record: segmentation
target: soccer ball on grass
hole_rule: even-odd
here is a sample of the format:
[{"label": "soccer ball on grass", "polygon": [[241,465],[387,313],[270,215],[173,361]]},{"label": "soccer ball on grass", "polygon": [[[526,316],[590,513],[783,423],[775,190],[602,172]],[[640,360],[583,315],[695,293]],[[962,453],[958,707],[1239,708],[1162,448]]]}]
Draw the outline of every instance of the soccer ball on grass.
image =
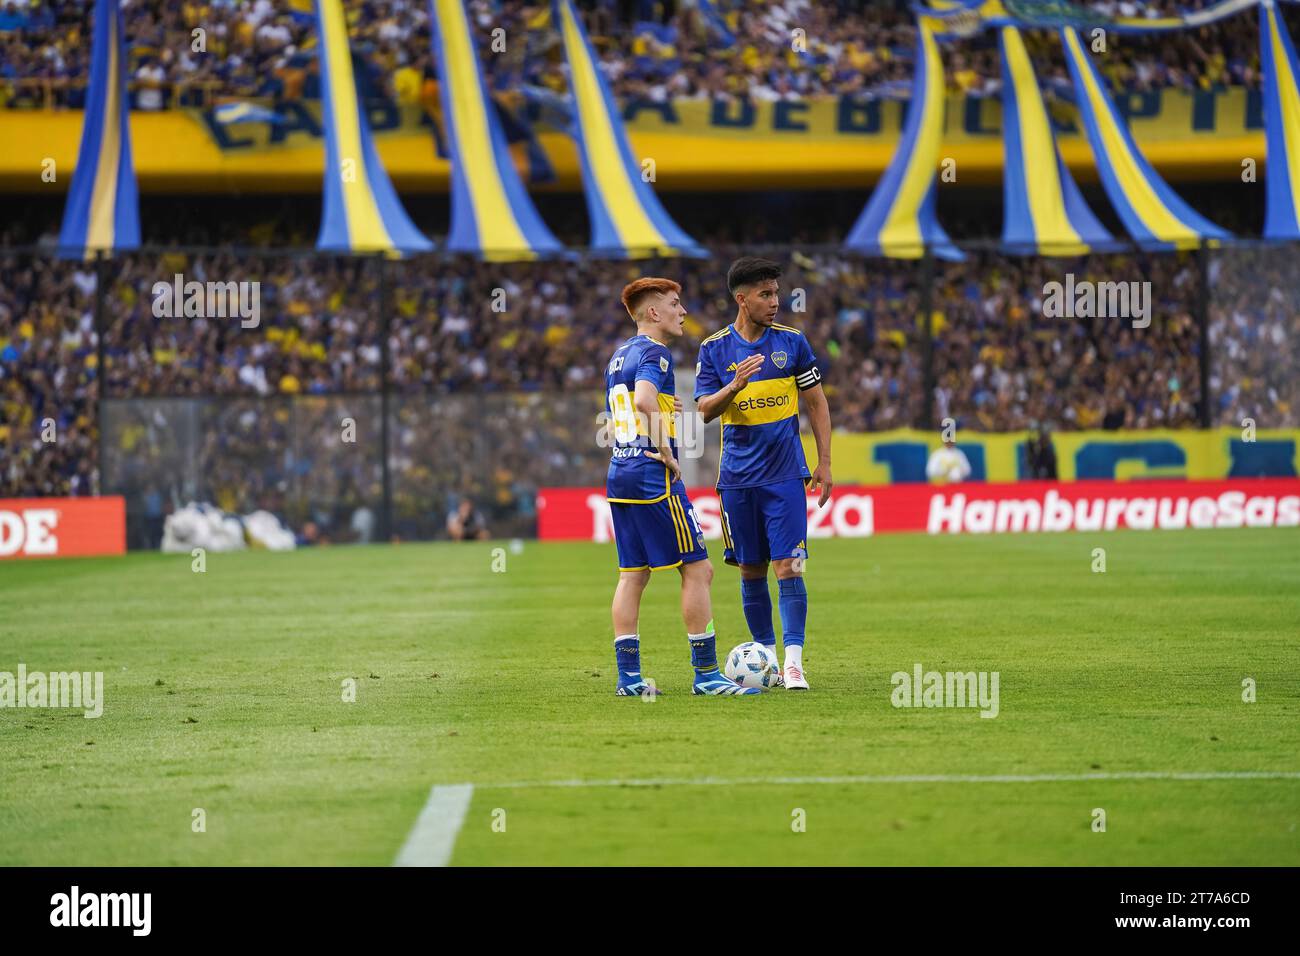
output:
[{"label": "soccer ball on grass", "polygon": [[776,686],[781,673],[775,653],[771,648],[756,642],[745,642],[732,649],[727,656],[724,668],[725,677],[745,687],[766,690]]}]

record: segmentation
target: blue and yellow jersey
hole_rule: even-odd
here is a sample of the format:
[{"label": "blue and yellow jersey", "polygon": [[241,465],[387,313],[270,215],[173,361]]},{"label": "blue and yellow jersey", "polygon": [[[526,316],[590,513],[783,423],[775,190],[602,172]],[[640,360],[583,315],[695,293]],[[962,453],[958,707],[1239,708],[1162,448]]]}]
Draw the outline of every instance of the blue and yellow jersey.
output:
[{"label": "blue and yellow jersey", "polygon": [[620,345],[607,365],[605,380],[608,429],[615,441],[607,477],[607,498],[612,502],[652,504],[663,500],[671,493],[685,493],[685,488],[681,481],[670,483],[670,471],[662,463],[645,457],[644,451],[654,451],[649,434],[649,422],[635,412],[636,381],[648,381],[658,389],[658,406],[666,422],[673,456],[677,457],[676,426],[674,418],[675,377],[673,359],[667,347],[648,336],[638,335]]},{"label": "blue and yellow jersey", "polygon": [[810,477],[799,435],[798,392],[820,383],[820,373],[814,353],[803,334],[792,327],[774,324],[753,343],[745,341],[732,325],[705,340],[700,347],[695,390],[695,400],[718,391],[732,380],[738,363],[758,352],[766,357],[764,364],[721,414],[722,450],[717,488],[751,487],[795,478],[804,479]]}]

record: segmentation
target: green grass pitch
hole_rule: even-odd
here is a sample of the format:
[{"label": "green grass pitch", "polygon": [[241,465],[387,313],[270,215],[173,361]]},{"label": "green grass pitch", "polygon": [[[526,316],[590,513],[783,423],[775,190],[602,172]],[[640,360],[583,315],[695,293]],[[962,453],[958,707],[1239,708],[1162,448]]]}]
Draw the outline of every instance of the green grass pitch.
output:
[{"label": "green grass pitch", "polygon": [[[655,575],[641,617],[643,668],[667,695],[653,703],[614,697],[608,604],[614,581],[612,545],[529,543],[494,573],[493,543],[408,545],[208,555],[206,573],[192,573],[189,555],[0,563],[0,671],[104,671],[104,716],[54,709],[0,709],[0,865],[391,864],[435,784],[475,785],[452,864],[1251,865],[1300,864],[1300,779],[831,782],[818,778],[926,775],[1063,775],[1146,772],[1300,771],[1300,539],[1292,528],[1182,532],[938,537],[907,535],[814,542],[809,562],[808,695],[777,691],[750,699],[692,698],[675,571]],[[926,669],[1000,672],[1000,715],[982,720],[974,709],[894,709],[890,675],[920,662]],[[721,653],[746,638],[736,573],[715,555],[714,605]],[[1093,548],[1105,548],[1107,572],[1093,573]],[[566,780],[603,781],[595,787],[536,786]],[[1257,682],[1257,701],[1242,702],[1244,678]],[[356,702],[342,701],[345,678],[356,680]],[[1106,811],[1106,832],[1093,832],[1094,809]],[[206,832],[193,832],[194,810],[204,810]]]}]

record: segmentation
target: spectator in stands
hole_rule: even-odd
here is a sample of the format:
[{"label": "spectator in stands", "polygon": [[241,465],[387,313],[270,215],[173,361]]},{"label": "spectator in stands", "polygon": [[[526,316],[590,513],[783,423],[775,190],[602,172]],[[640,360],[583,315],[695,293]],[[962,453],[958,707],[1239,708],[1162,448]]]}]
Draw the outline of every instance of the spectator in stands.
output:
[{"label": "spectator in stands", "polygon": [[[771,100],[861,93],[884,96],[910,81],[916,38],[912,10],[893,0],[852,0],[843,3],[714,1],[724,27],[705,19],[694,4],[662,4],[660,20],[637,16],[637,5],[604,1],[581,5],[600,60],[617,96],[661,102],[672,97]],[[314,57],[314,18],[266,0],[175,5],[165,0],[138,0],[122,6],[132,76],[137,86],[137,109],[209,102],[212,96],[298,96],[307,92],[303,74]],[[1253,15],[1232,16],[1196,31],[1129,36],[1099,64],[1116,88],[1134,93],[1162,87],[1214,89],[1230,84],[1258,84],[1258,30]],[[40,0],[0,19],[0,79],[48,84],[48,93],[27,87],[10,93],[10,105],[28,105],[46,95],[57,105],[78,108],[84,99],[93,4],[57,5]],[[345,0],[352,47],[359,59],[358,80],[368,95],[384,92],[411,103],[415,79],[431,63],[429,4],[410,0]],[[564,86],[556,64],[562,41],[550,22],[549,5],[529,0],[477,0],[469,5],[485,75],[493,92],[516,90],[523,84]],[[992,32],[943,44],[951,90],[979,96],[996,93],[1001,83],[1000,62]],[[1044,78],[1065,75],[1058,41],[1051,34],[1025,34],[1037,72]],[[1295,36],[1300,15],[1285,3],[1279,9]],[[492,30],[503,29],[508,42],[504,52],[491,48]],[[192,50],[194,29],[204,29],[205,50]],[[1107,15],[1137,5],[1095,3]],[[1140,7],[1145,16],[1155,15],[1155,5]]]},{"label": "spectator in stands", "polygon": [[958,448],[953,439],[945,439],[940,447],[934,451],[927,462],[926,475],[930,481],[942,484],[952,484],[964,482],[971,475],[971,466],[965,454]]},{"label": "spectator in stands", "polygon": [[350,529],[358,543],[370,543],[373,539],[375,524],[375,516],[371,509],[363,505],[353,510],[350,521]]},{"label": "spectator in stands", "polygon": [[460,499],[447,516],[446,529],[450,538],[455,541],[480,540],[488,540],[490,536],[486,521],[482,513],[477,509],[469,495],[462,493]]},{"label": "spectator in stands", "polygon": [[137,90],[134,102],[134,108],[143,111],[157,111],[163,109],[165,104],[163,84],[168,73],[156,58],[146,56],[134,75]]},{"label": "spectator in stands", "polygon": [[1047,427],[1043,426],[1031,436],[1026,446],[1027,465],[1028,477],[1035,480],[1057,481],[1057,463],[1055,450]]}]

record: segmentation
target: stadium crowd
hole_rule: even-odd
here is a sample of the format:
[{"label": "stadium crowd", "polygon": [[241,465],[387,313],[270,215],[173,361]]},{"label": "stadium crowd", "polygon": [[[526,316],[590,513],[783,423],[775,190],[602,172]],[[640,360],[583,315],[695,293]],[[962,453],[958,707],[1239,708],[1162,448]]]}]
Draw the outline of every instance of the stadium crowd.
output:
[{"label": "stadium crowd", "polygon": [[[108,263],[103,293],[107,483],[134,498],[136,514],[154,514],[194,495],[242,513],[264,506],[332,541],[369,535],[381,497],[378,463],[382,353],[378,264],[320,257],[177,253],[130,256]],[[710,259],[627,262],[591,260],[507,264],[425,258],[389,265],[391,434],[395,531],[410,538],[443,534],[447,514],[468,496],[497,533],[527,531],[538,486],[598,483],[607,453],[598,441],[603,361],[630,330],[617,293],[629,278],[649,271],[681,280],[690,316],[676,351],[681,392],[689,393],[696,346],[733,315],[720,277],[735,249],[721,246]],[[1192,255],[1090,257],[1082,260],[1017,259],[982,253],[937,267],[931,302],[932,422],[951,416],[963,428],[982,430],[1193,427],[1199,422],[1199,269]],[[98,465],[97,273],[90,265],[13,252],[0,254],[0,497],[91,494]],[[820,356],[837,429],[876,431],[924,422],[926,369],[920,264],[860,260],[820,245],[782,250],[785,320],[805,330]],[[1214,424],[1300,427],[1300,303],[1287,250],[1227,250],[1214,254],[1210,275],[1211,392]],[[1152,282],[1153,324],[1139,331],[1120,320],[1046,318],[1042,308],[1044,285],[1070,271],[1080,279]],[[260,324],[245,330],[237,320],[154,317],[152,287],[180,272],[188,279],[259,281],[263,292]],[[356,425],[351,443],[341,436],[345,418]],[[371,517],[354,528],[353,515],[363,508]],[[159,473],[184,476],[159,488]]]},{"label": "stadium crowd", "polygon": [[1216,423],[1242,427],[1248,418],[1260,428],[1300,426],[1300,292],[1296,291],[1294,251],[1287,248],[1259,249],[1226,249],[1211,261],[1210,272],[1211,296],[1209,334],[1212,362],[1210,385]]},{"label": "stadium crowd", "polygon": [[[580,4],[605,72],[619,98],[661,101],[677,98],[776,100],[850,94],[889,96],[905,92],[910,82],[916,37],[910,6],[897,0],[760,0],[717,0],[709,5],[663,0],[586,0]],[[135,110],[211,104],[214,97],[289,99],[320,96],[311,3],[304,0],[123,0]],[[89,65],[91,6],[43,0],[0,0],[0,106],[20,107],[45,102],[79,108]],[[1194,30],[1150,36],[1128,34],[1111,38],[1114,47],[1098,64],[1116,88],[1137,93],[1158,88],[1207,89],[1258,82],[1258,28],[1254,15],[1240,15]],[[413,104],[433,102],[437,72],[430,45],[429,4],[423,0],[344,0],[362,90]],[[550,23],[550,3],[513,0],[471,0],[468,4],[488,82],[499,93],[532,86],[565,93],[562,43]],[[1000,89],[1001,69],[993,32],[945,44],[946,75],[951,91],[990,96]],[[1069,81],[1052,32],[1032,30],[1027,36],[1042,78]],[[1090,5],[1100,15],[1172,15],[1183,4],[1098,0]],[[504,29],[505,50],[492,49],[492,31]],[[1300,16],[1286,4],[1282,10],[1295,34]]]},{"label": "stadium crowd", "polygon": [[0,497],[96,494],[98,385],[95,330],[93,321],[96,277],[92,270],[57,267],[53,262],[0,255]]}]

